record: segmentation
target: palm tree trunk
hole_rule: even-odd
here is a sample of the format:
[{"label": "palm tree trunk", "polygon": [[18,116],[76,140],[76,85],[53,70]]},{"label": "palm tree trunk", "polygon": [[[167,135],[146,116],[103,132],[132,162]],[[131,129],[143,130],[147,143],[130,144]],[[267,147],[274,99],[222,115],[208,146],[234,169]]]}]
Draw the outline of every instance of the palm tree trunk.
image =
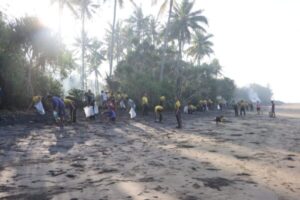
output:
[{"label": "palm tree trunk", "polygon": [[[61,49],[62,45],[62,35],[61,31],[62,33],[61,28],[62,21],[63,7],[63,0],[59,0],[58,5],[58,35],[59,45],[59,49]],[[58,67],[61,63],[60,55],[57,55],[56,57]]]},{"label": "palm tree trunk", "polygon": [[98,76],[98,72],[96,68],[95,71],[95,93],[97,97],[99,94],[99,87]]},{"label": "palm tree trunk", "polygon": [[85,40],[84,36],[85,28],[84,30],[85,26],[85,17],[83,1],[82,2],[81,14],[82,24],[81,38],[82,42],[82,53],[81,57],[82,65],[81,74],[81,78],[82,90],[83,90],[87,89],[85,87],[85,62],[84,58],[85,54]]},{"label": "palm tree trunk", "polygon": [[112,33],[111,43],[110,56],[110,68],[109,75],[111,78],[112,74],[113,60],[114,41],[115,37],[114,39],[115,31],[116,16],[117,4],[117,0],[115,0],[114,3],[114,11],[113,18]]},{"label": "palm tree trunk", "polygon": [[160,70],[160,81],[163,81],[164,70],[165,64],[165,57],[167,46],[168,37],[166,36],[168,36],[170,20],[172,11],[173,4],[173,0],[170,0],[169,11],[168,19],[165,32],[164,33],[164,44],[163,49],[162,60]]},{"label": "palm tree trunk", "polygon": [[183,44],[182,34],[179,34],[178,44],[179,46],[179,55],[177,60],[176,73],[177,80],[176,81],[176,95],[179,99],[181,96],[181,87],[182,83],[181,70],[182,52],[182,48]]},{"label": "palm tree trunk", "polygon": [[34,90],[33,92],[32,79],[32,70],[33,62],[31,57],[30,62],[28,67],[27,78],[27,94],[28,92],[29,96],[33,96]]}]

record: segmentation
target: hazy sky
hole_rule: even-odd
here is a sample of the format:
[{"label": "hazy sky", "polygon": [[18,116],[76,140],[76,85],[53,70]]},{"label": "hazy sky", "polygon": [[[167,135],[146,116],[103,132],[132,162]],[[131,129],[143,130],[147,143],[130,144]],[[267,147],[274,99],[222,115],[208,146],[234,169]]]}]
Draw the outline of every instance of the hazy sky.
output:
[{"label": "hazy sky", "polygon": [[[300,74],[300,22],[300,0],[294,0],[196,0],[195,9],[204,9],[204,15],[209,19],[209,25],[208,32],[214,35],[213,41],[215,53],[214,57],[218,58],[223,67],[223,74],[235,80],[237,86],[243,86],[253,82],[265,85],[269,84],[273,90],[275,99],[290,102],[300,102],[300,92],[298,88],[300,85],[299,72]],[[0,8],[7,8],[8,12],[16,16],[24,15],[24,13],[34,14],[40,17],[44,23],[54,29],[57,29],[57,6],[49,6],[49,0],[0,0]],[[109,0],[99,11],[93,21],[89,23],[88,28],[90,35],[99,36],[103,36],[107,23],[112,21],[113,0]],[[68,12],[65,12],[66,15],[63,22],[63,36],[66,43],[72,43],[74,35],[79,36],[79,22],[74,20]],[[146,14],[152,13],[156,15],[158,11],[158,7],[151,7],[151,0],[136,0],[137,4],[143,6]],[[125,7],[119,12],[118,17],[123,19],[129,16],[133,10],[130,2],[125,0]],[[6,4],[10,5],[8,9]]]}]

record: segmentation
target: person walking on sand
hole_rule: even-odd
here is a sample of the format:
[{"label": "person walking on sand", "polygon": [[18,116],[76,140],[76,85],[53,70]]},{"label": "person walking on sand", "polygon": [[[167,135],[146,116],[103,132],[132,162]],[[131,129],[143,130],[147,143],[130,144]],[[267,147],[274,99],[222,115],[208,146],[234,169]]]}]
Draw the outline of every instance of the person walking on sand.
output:
[{"label": "person walking on sand", "polygon": [[148,104],[149,104],[148,100],[147,93],[144,93],[144,94],[142,98],[142,114],[143,116],[148,115]]},{"label": "person walking on sand", "polygon": [[241,100],[240,103],[240,116],[245,116],[246,114],[246,102],[243,100]]},{"label": "person walking on sand", "polygon": [[100,95],[101,105],[100,105],[102,109],[106,106],[107,100],[108,100],[107,93],[102,90]]},{"label": "person walking on sand", "polygon": [[275,118],[275,104],[273,100],[271,102],[271,110],[270,117]]},{"label": "person walking on sand", "polygon": [[176,128],[181,129],[182,127],[181,114],[181,110],[180,112],[181,105],[180,101],[178,97],[176,97],[175,108],[175,114],[177,122],[177,124],[178,124]]},{"label": "person walking on sand", "polygon": [[257,115],[260,115],[261,106],[259,101],[257,101],[256,106]]},{"label": "person walking on sand", "polygon": [[239,116],[238,109],[238,105],[234,100],[233,102],[233,106],[235,114],[235,117],[238,117]]}]

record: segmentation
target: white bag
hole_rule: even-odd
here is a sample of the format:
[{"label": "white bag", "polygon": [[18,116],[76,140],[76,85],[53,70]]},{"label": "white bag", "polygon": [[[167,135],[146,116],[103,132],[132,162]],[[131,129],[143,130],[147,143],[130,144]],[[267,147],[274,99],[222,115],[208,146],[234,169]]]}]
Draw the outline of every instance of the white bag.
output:
[{"label": "white bag", "polygon": [[95,104],[94,109],[94,113],[95,115],[99,113],[99,110],[97,104]]},{"label": "white bag", "polygon": [[134,109],[132,107],[129,112],[131,120],[132,119],[136,117],[136,113]]},{"label": "white bag", "polygon": [[221,109],[219,103],[217,106],[217,110],[220,110]]},{"label": "white bag", "polygon": [[184,113],[187,114],[188,112],[188,106],[184,106]]},{"label": "white bag", "polygon": [[85,108],[84,106],[84,110],[86,117],[87,118],[93,116],[94,116],[94,111],[93,106],[86,106]]},{"label": "white bag", "polygon": [[120,108],[125,109],[126,109],[126,105],[125,105],[124,101],[120,101]]},{"label": "white bag", "polygon": [[34,106],[39,114],[44,115],[45,113],[45,109],[44,111],[43,105],[41,101],[37,102]]}]

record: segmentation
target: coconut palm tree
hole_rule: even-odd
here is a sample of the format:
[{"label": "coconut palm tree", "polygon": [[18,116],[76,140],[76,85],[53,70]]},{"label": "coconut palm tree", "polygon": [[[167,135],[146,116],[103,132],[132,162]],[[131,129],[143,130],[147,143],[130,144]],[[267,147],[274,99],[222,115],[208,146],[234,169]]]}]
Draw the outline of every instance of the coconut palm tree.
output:
[{"label": "coconut palm tree", "polygon": [[[122,21],[118,21],[114,30],[115,34],[114,32],[115,37],[114,39],[115,47],[113,52],[116,62],[119,63],[120,59],[124,57],[124,52],[123,52],[125,48],[125,40],[123,40],[127,38],[123,38],[122,32],[124,27]],[[107,57],[110,58],[111,58],[112,40],[111,41],[112,35],[112,31],[113,27],[110,23],[109,27],[110,28],[106,30],[105,39],[108,51],[107,52]]]},{"label": "coconut palm tree", "polygon": [[206,32],[205,28],[201,25],[203,24],[207,26],[208,22],[206,17],[202,15],[203,10],[192,11],[194,4],[194,0],[193,2],[189,2],[189,0],[183,0],[180,5],[175,5],[174,10],[171,15],[170,28],[170,38],[177,39],[178,43],[178,50],[179,54],[177,62],[176,72],[177,76],[176,91],[176,96],[181,96],[181,92],[182,78],[180,74],[181,68],[181,64],[178,62],[182,62],[182,52],[184,48],[185,43],[190,41],[192,32],[196,31],[197,30],[201,31]]},{"label": "coconut palm tree", "polygon": [[82,44],[81,49],[81,59],[82,63],[81,74],[81,79],[82,89],[84,90],[86,89],[86,85],[85,66],[85,23],[86,19],[88,19],[92,18],[93,14],[95,14],[96,10],[99,6],[98,4],[93,3],[93,1],[91,0],[73,0],[74,5],[76,6],[80,13],[81,25],[82,30],[81,31]]},{"label": "coconut palm tree", "polygon": [[206,17],[202,15],[203,10],[192,11],[194,4],[194,2],[189,2],[189,0],[183,0],[181,4],[179,5],[175,5],[174,10],[171,15],[171,20],[170,24],[171,28],[170,34],[171,38],[176,39],[177,39],[178,43],[179,51],[179,57],[181,60],[182,56],[182,51],[184,47],[185,43],[190,41],[192,32],[199,31],[206,32],[205,28],[201,24],[208,25],[208,22]]},{"label": "coconut palm tree", "polygon": [[[165,10],[167,6],[168,2],[169,2],[168,20],[166,25],[166,29],[164,31],[164,37],[163,52],[162,56],[163,56],[161,65],[160,70],[160,81],[164,80],[163,79],[163,76],[165,64],[165,56],[167,47],[168,37],[170,21],[172,11],[174,2],[174,0],[165,0],[161,6],[160,8],[159,15],[161,15]],[[157,4],[157,0],[152,0],[153,5],[154,4]]]},{"label": "coconut palm tree", "polygon": [[158,25],[159,25],[157,20],[152,16],[149,16],[149,24],[147,28],[147,38],[153,46],[154,45],[159,45],[160,42],[158,30]]},{"label": "coconut palm tree", "polygon": [[209,56],[212,53],[214,52],[212,48],[213,44],[209,39],[214,36],[211,34],[205,35],[199,31],[196,31],[192,38],[191,46],[187,49],[187,53],[195,59],[196,62],[197,60],[199,67],[201,59],[205,56]]},{"label": "coconut palm tree", "polygon": [[149,21],[149,16],[144,16],[144,14],[141,7],[135,7],[135,9],[133,13],[129,18],[127,21],[130,27],[131,27],[135,34],[136,39],[137,38],[139,44],[142,40],[143,40],[147,33],[146,32],[148,27]]},{"label": "coconut palm tree", "polygon": [[104,56],[106,52],[105,51],[103,47],[103,43],[93,38],[87,46],[88,54],[87,58],[88,66],[88,74],[94,73],[95,77],[95,92],[96,96],[99,95],[99,84],[98,77],[101,76],[99,69],[102,62],[105,58]]},{"label": "coconut palm tree", "polygon": [[[112,33],[111,41],[110,58],[109,64],[110,68],[109,74],[110,78],[112,75],[113,59],[114,56],[113,55],[114,50],[115,36],[115,31],[116,19],[117,7],[118,3],[119,5],[122,9],[124,1],[122,0],[114,0],[114,9],[113,16]],[[136,6],[133,0],[128,0],[135,6]]]}]

